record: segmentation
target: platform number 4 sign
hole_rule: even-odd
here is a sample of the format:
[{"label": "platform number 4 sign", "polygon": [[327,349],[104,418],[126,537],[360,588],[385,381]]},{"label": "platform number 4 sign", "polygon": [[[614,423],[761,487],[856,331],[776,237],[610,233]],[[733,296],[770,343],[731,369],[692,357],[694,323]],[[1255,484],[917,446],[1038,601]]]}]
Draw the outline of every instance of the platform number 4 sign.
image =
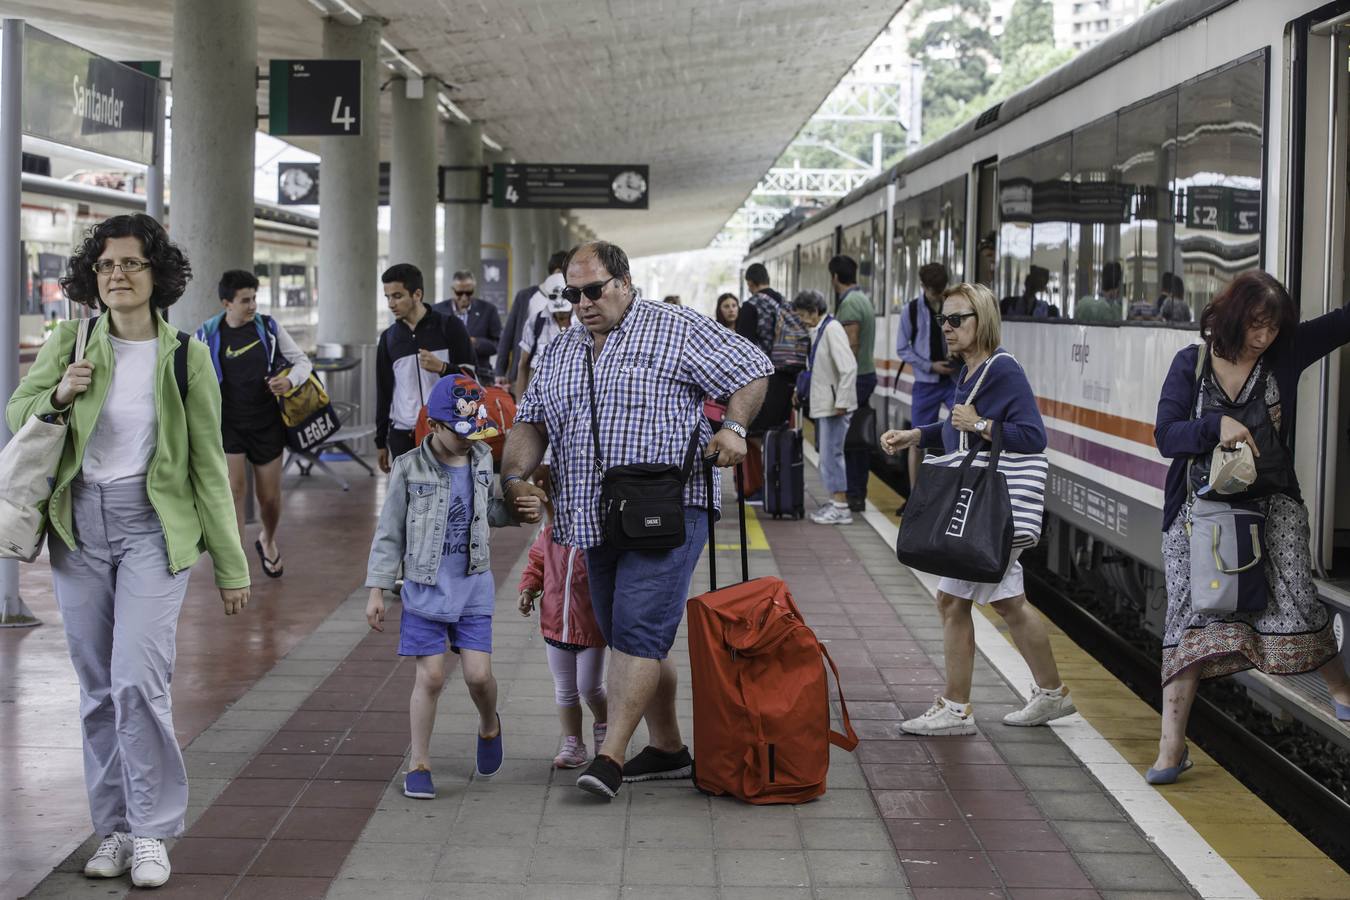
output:
[{"label": "platform number 4 sign", "polygon": [[360,60],[311,59],[307,60],[271,60],[269,68],[269,90],[268,131],[273,135],[314,136],[352,136],[361,134],[361,90],[362,66]]},{"label": "platform number 4 sign", "polygon": [[514,205],[518,203],[520,198],[519,194],[514,185],[508,184],[505,188],[504,195],[505,199],[509,204]]}]

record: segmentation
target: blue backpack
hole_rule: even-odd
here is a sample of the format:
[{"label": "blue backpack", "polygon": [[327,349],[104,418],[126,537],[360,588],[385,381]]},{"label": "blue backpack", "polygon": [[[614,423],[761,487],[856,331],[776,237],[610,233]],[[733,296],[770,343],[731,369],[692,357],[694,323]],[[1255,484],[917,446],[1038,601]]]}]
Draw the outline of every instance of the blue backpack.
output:
[{"label": "blue backpack", "polygon": [[814,361],[817,349],[828,325],[835,318],[831,315],[826,315],[820,326],[816,339],[810,346],[807,368],[797,375],[795,386],[799,406],[806,411],[810,409],[810,398],[811,374],[814,368]]}]

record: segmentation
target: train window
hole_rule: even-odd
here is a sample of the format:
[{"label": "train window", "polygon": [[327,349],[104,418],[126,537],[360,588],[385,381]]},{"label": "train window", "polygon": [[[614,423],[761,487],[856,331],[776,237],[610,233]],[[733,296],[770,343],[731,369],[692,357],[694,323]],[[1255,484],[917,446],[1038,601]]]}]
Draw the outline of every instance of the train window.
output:
[{"label": "train window", "polygon": [[1193,318],[1237,274],[1259,266],[1261,249],[1261,209],[1265,60],[1258,57],[1182,87],[1178,91],[1178,134],[1175,184],[1176,204],[1176,244],[1181,260],[1174,283],[1172,308],[1188,308]]},{"label": "train window", "polygon": [[897,203],[893,210],[893,234],[890,258],[889,286],[890,306],[891,311],[897,310],[910,296],[908,282],[910,268],[906,253],[905,230],[906,232],[905,203]]},{"label": "train window", "polygon": [[[1121,299],[1121,228],[1127,214],[1126,197],[1116,172],[1117,118],[1113,116],[1076,131],[1072,136],[1073,181],[1070,213],[1077,236],[1070,246],[1071,291],[1075,301],[1075,312],[1096,321],[1123,320],[1126,312]],[[1088,306],[1080,310],[1077,305],[1090,298]]]},{"label": "train window", "polygon": [[1177,94],[1169,93],[1120,113],[1118,120],[1115,170],[1127,195],[1128,215],[1120,236],[1123,271],[1123,294],[1129,319],[1137,321],[1155,319],[1161,306],[1163,274],[1174,272],[1175,226],[1171,188],[1175,172],[1177,107]]},{"label": "train window", "polygon": [[1006,298],[1022,294],[1024,280],[1029,272],[1031,261],[1032,231],[1032,164],[1029,154],[1001,160],[999,170],[999,199],[1000,221],[998,274],[995,293],[1001,297]]},{"label": "train window", "polygon": [[943,251],[941,260],[947,268],[950,283],[957,283],[964,280],[966,205],[966,178],[962,177],[945,183],[940,189],[946,238],[943,243]]},{"label": "train window", "polygon": [[829,301],[833,294],[830,274],[828,270],[828,262],[833,254],[834,242],[834,235],[828,235],[801,247],[799,268],[795,291],[813,289],[819,291]]},{"label": "train window", "polygon": [[975,233],[978,241],[975,260],[976,269],[974,273],[975,280],[997,292],[996,274],[998,232],[997,185],[998,163],[992,161],[980,164],[977,179],[977,220]]},{"label": "train window", "polygon": [[876,277],[877,246],[875,242],[873,221],[869,219],[843,229],[841,253],[854,259],[858,266],[858,283],[861,289],[876,302],[879,298],[879,290],[881,283]]},{"label": "train window", "polygon": [[875,271],[873,276],[871,297],[873,301],[877,316],[885,316],[887,300],[885,289],[887,285],[887,265],[888,255],[885,250],[885,214],[879,214],[872,217],[871,222],[873,256]]}]

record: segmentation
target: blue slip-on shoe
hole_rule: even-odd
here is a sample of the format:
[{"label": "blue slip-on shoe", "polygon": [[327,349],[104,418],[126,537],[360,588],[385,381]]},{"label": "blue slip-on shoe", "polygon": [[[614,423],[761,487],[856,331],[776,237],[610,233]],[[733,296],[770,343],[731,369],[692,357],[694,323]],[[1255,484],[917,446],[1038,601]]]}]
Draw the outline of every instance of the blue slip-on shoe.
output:
[{"label": "blue slip-on shoe", "polygon": [[1189,759],[1189,750],[1184,748],[1180,763],[1176,766],[1160,769],[1150,768],[1146,774],[1146,782],[1152,785],[1163,785],[1175,783],[1183,773],[1193,767],[1193,763]]},{"label": "blue slip-on shoe", "polygon": [[498,773],[502,767],[504,755],[501,723],[499,714],[497,733],[493,738],[485,738],[479,735],[477,739],[476,766],[476,774],[480,777],[489,778]]},{"label": "blue slip-on shoe", "polygon": [[419,768],[406,772],[403,792],[405,796],[418,799],[434,799],[436,795],[431,773],[428,769]]},{"label": "blue slip-on shoe", "polygon": [[1346,722],[1350,722],[1350,705],[1343,704],[1338,702],[1334,702],[1336,718],[1340,721]]}]

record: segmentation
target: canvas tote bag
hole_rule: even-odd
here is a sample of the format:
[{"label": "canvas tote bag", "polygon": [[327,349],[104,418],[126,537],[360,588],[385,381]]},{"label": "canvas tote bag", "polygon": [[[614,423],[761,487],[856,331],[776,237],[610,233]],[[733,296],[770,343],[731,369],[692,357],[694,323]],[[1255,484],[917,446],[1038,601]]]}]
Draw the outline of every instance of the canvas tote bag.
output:
[{"label": "canvas tote bag", "polygon": [[[40,552],[47,522],[47,511],[69,427],[67,417],[53,417],[52,421],[33,415],[0,451],[0,558],[33,561]],[[93,319],[84,319],[79,323],[72,364],[83,359]]]}]

